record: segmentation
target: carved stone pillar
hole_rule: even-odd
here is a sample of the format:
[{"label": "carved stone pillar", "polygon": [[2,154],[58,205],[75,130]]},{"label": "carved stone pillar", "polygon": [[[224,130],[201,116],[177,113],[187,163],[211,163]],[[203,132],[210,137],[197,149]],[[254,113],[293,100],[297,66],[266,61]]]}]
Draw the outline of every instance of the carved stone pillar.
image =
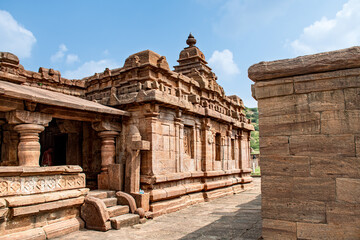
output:
[{"label": "carved stone pillar", "polygon": [[121,126],[118,122],[104,121],[92,123],[92,128],[99,132],[98,135],[101,139],[101,172],[98,176],[98,189],[102,189],[121,190],[122,180],[122,176],[121,171],[120,164],[115,164],[115,158],[116,152],[115,139],[119,134],[121,130]]},{"label": "carved stone pillar", "polygon": [[14,128],[20,135],[20,141],[18,147],[18,157],[20,166],[39,166],[40,148],[39,137],[39,133],[45,129],[44,126],[35,124],[21,124],[14,127]]},{"label": "carved stone pillar", "polygon": [[98,134],[102,141],[101,150],[101,168],[102,172],[104,172],[108,170],[108,165],[115,164],[115,137],[120,134],[116,131],[103,131]]},{"label": "carved stone pillar", "polygon": [[20,166],[39,166],[40,148],[39,137],[39,133],[43,131],[50,121],[51,121],[52,117],[51,115],[38,112],[34,112],[19,110],[14,111],[6,113],[6,118],[9,124],[19,124],[14,127],[14,130],[18,132],[20,136],[18,148],[18,157]]}]

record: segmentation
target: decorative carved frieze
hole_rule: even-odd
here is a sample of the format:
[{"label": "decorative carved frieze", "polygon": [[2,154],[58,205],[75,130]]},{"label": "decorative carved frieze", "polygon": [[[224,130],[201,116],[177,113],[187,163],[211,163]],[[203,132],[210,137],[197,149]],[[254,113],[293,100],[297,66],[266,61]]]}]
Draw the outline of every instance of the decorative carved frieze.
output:
[{"label": "decorative carved frieze", "polygon": [[0,177],[0,197],[4,196],[21,195],[25,195],[41,193],[59,191],[72,189],[83,188],[85,187],[85,174],[81,173],[77,174],[64,175],[42,176],[31,176],[25,177],[21,176],[9,177]]}]

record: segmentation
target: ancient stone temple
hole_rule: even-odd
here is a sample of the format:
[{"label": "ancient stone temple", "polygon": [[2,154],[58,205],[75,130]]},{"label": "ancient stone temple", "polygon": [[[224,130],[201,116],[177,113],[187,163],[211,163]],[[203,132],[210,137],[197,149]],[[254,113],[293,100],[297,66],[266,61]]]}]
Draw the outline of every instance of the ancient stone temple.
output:
[{"label": "ancient stone temple", "polygon": [[196,41],[191,34],[186,42],[189,46],[181,51],[175,71],[170,70],[165,57],[147,50],[128,56],[123,67],[98,73],[79,80],[69,80],[61,77],[60,72],[42,67],[36,72],[26,70],[20,65],[17,57],[10,53],[0,52],[0,132],[1,136],[0,187],[0,236],[25,239],[30,236],[37,236],[41,239],[55,237],[84,227],[105,231],[111,228],[118,229],[122,226],[137,223],[144,217],[150,218],[181,209],[192,204],[239,192],[251,186],[249,159],[250,155],[249,138],[253,127],[243,114],[244,104],[238,96],[226,96],[215,75],[207,64],[203,53],[195,46]]}]

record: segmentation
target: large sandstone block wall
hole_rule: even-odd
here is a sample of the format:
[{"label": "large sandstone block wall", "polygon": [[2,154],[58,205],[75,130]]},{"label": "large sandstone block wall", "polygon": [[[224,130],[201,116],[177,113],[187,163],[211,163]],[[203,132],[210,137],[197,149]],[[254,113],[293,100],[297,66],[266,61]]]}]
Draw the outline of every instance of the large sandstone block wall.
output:
[{"label": "large sandstone block wall", "polygon": [[249,67],[249,76],[255,83],[252,90],[254,98],[258,100],[260,137],[260,160],[262,175],[262,203],[263,235],[264,239],[360,239],[360,47],[354,47],[349,49],[271,62],[262,62]]}]

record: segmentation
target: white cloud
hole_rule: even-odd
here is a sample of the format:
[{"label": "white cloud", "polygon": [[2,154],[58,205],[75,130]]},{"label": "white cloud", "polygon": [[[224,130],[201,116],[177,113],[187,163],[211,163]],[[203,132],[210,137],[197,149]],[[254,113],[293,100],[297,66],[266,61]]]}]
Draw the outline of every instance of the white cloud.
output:
[{"label": "white cloud", "polygon": [[86,62],[79,67],[75,70],[70,71],[72,70],[65,71],[64,76],[65,78],[74,79],[79,79],[90,76],[97,72],[102,72],[107,68],[113,69],[114,68],[119,67],[119,64],[109,59],[102,59],[104,60],[94,61],[90,61]]},{"label": "white cloud", "polygon": [[63,44],[60,44],[59,46],[59,50],[53,55],[49,59],[53,62],[58,62],[62,61],[65,55],[66,54],[64,53],[68,51],[67,47]]},{"label": "white cloud", "polygon": [[33,46],[36,42],[36,39],[31,31],[27,30],[16,21],[9,12],[0,9],[0,51],[4,51],[11,52],[16,55],[20,58],[26,58],[31,56],[31,51]]},{"label": "white cloud", "polygon": [[219,74],[219,76],[223,75],[227,75],[227,76],[231,75],[235,75],[240,73],[240,71],[238,67],[234,61],[233,60],[233,54],[230,50],[226,49],[222,51],[214,51],[210,59],[209,60],[209,64],[214,68],[214,72],[218,74]]},{"label": "white cloud", "polygon": [[66,64],[72,64],[76,62],[79,62],[80,61],[78,55],[74,54],[68,54],[66,58]]},{"label": "white cloud", "polygon": [[342,9],[338,12],[334,18],[330,19],[323,17],[320,20],[305,28],[299,38],[291,42],[290,45],[295,52],[297,54],[301,55],[334,50],[349,47],[360,44],[360,0],[350,0],[344,4]]}]

